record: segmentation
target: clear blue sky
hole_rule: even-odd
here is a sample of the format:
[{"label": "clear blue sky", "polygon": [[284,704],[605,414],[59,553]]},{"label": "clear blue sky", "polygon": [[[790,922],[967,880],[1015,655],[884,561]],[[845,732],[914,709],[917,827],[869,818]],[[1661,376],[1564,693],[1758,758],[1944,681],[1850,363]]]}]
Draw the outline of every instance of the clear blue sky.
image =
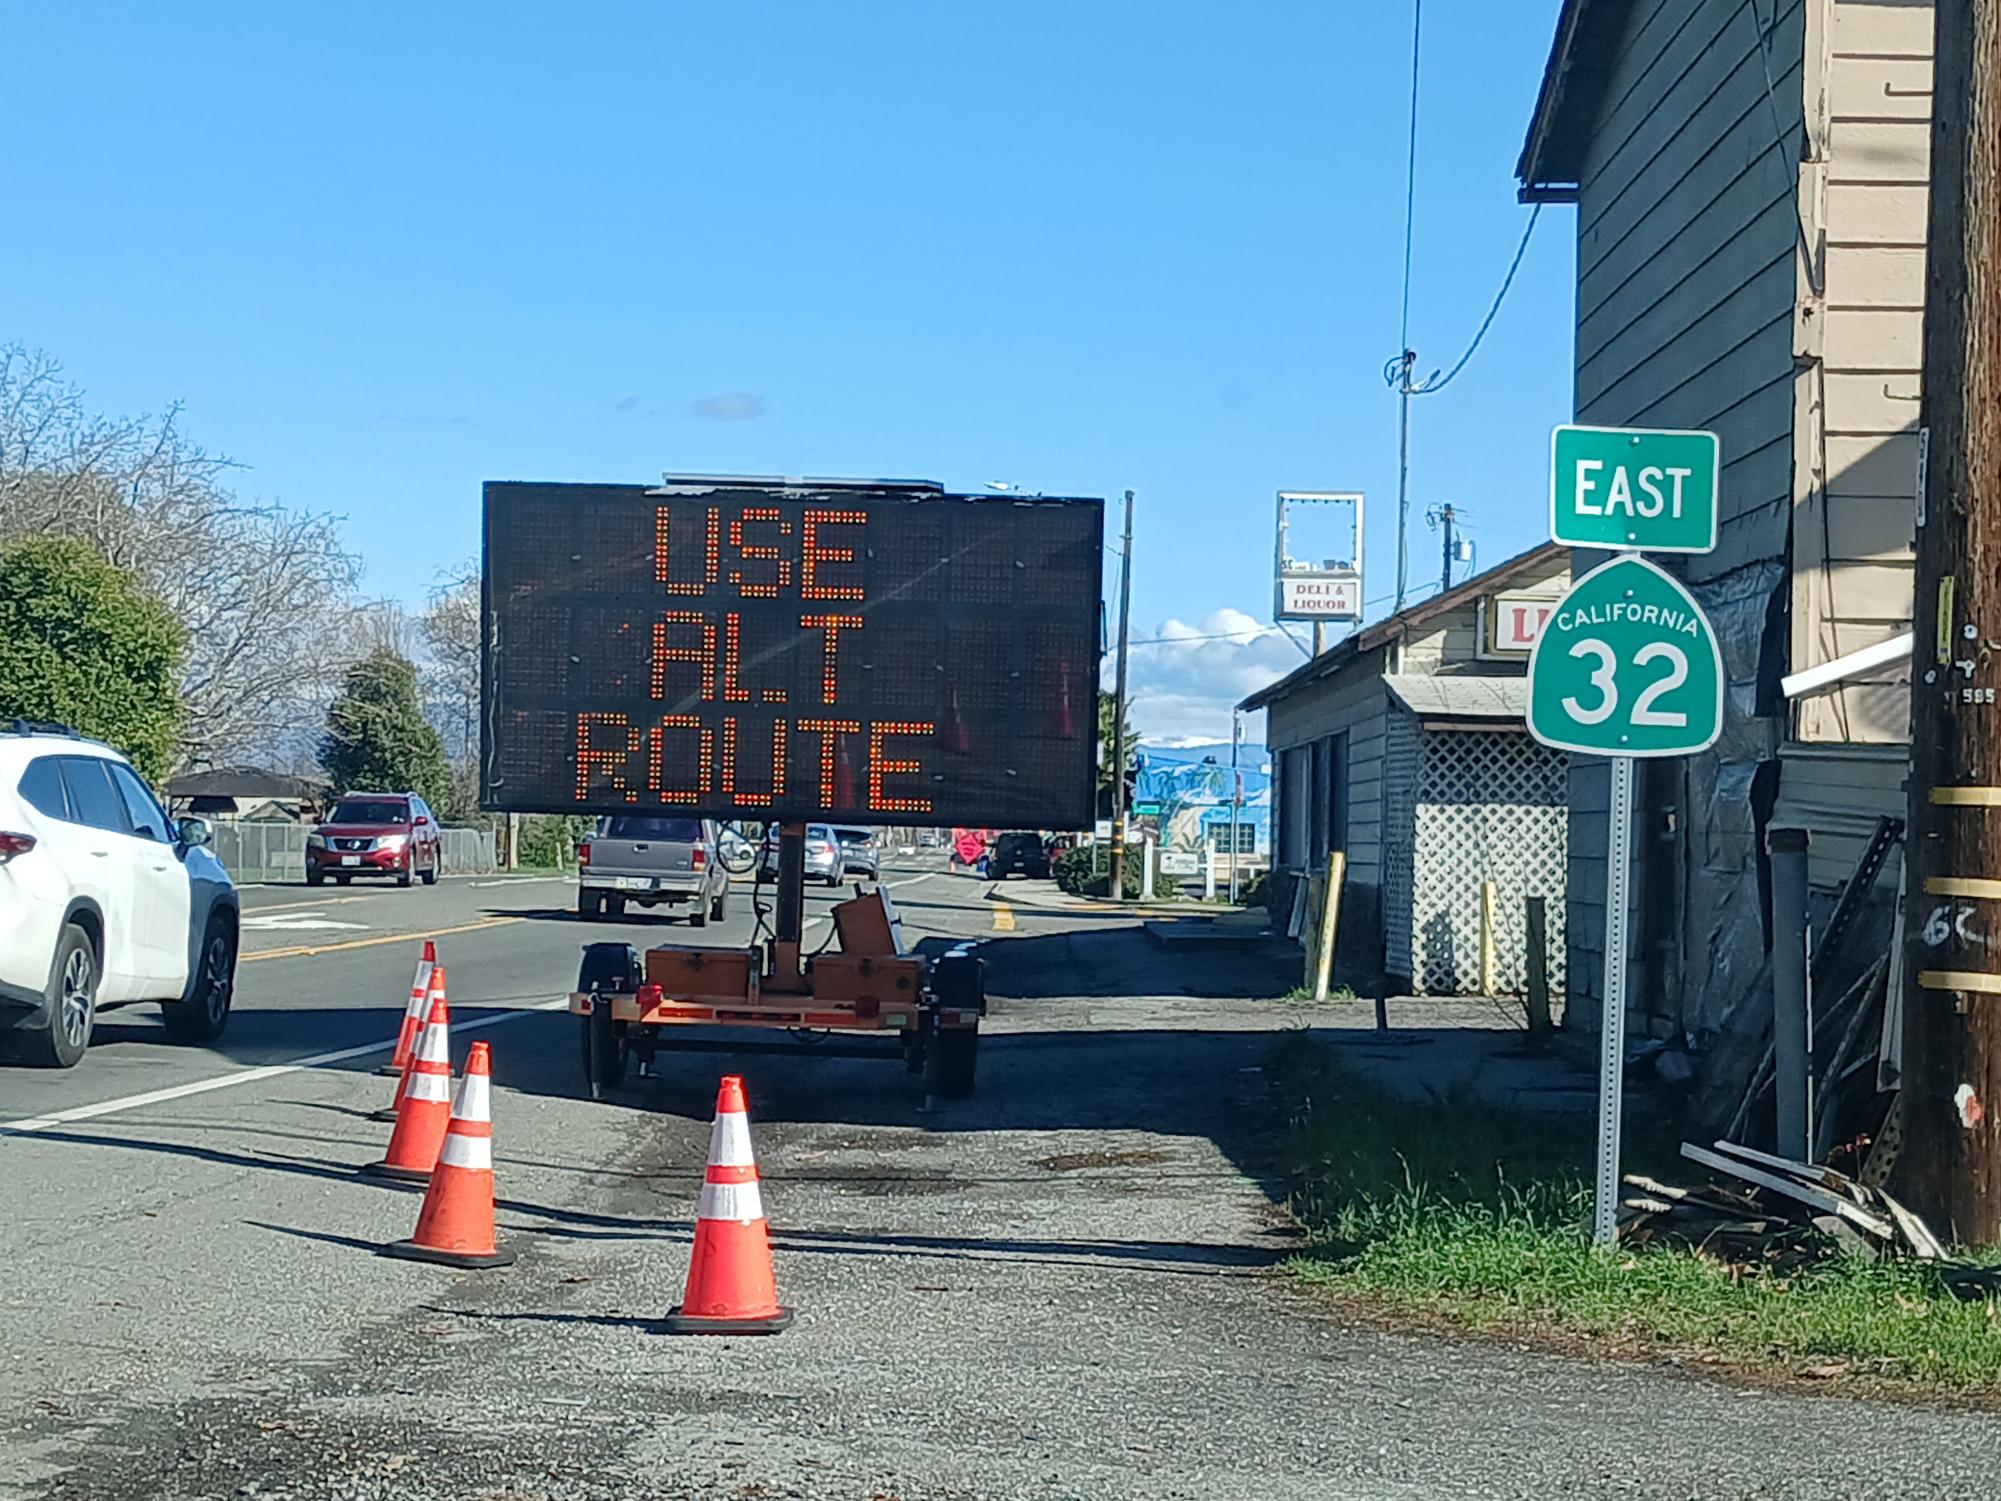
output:
[{"label": "clear blue sky", "polygon": [[[1409,2],[936,4],[248,5],[12,7],[0,75],[10,126],[7,230],[0,238],[0,336],[54,352],[102,410],[139,411],[184,398],[189,432],[246,464],[246,492],[347,515],[374,593],[419,600],[437,570],[475,552],[479,481],[492,477],[633,480],[664,469],[923,476],[968,489],[998,478],[1053,492],[1140,495],[1134,634],[1232,609],[1269,619],[1272,491],[1281,486],[1364,488],[1371,502],[1369,596],[1393,586],[1396,408],[1379,372],[1398,344]],[[1511,175],[1550,40],[1557,0],[1431,0],[1426,18],[1413,329],[1422,369],[1450,363],[1486,309],[1524,222]],[[1425,505],[1449,498],[1465,510],[1486,564],[1541,539],[1548,427],[1569,413],[1573,220],[1547,212],[1514,292],[1474,365],[1451,390],[1419,403],[1413,443],[1413,580],[1437,577]],[[1248,663],[1228,644],[1156,667],[1189,671],[1193,698],[1237,691]]]}]

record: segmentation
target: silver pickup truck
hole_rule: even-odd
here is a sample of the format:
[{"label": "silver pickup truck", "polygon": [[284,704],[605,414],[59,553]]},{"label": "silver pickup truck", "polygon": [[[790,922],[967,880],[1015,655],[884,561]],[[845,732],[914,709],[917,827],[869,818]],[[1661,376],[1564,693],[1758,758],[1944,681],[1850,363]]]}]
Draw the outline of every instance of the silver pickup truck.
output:
[{"label": "silver pickup truck", "polygon": [[718,856],[718,831],[712,820],[674,816],[614,816],[600,819],[594,832],[579,847],[578,912],[583,917],[623,916],[627,905],[685,907],[691,927],[726,918],[729,878]]}]

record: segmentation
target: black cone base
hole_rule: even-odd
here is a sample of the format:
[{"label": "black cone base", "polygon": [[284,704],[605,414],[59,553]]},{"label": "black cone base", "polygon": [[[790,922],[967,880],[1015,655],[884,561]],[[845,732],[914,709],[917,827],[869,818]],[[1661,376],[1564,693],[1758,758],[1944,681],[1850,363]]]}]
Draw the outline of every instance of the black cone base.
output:
[{"label": "black cone base", "polygon": [[777,1334],[792,1324],[794,1309],[781,1307],[773,1317],[742,1319],[686,1316],[677,1305],[658,1325],[659,1332],[675,1334],[748,1335]]},{"label": "black cone base", "polygon": [[405,1240],[382,1246],[381,1254],[397,1258],[431,1263],[462,1269],[490,1269],[513,1264],[518,1255],[512,1246],[501,1244],[491,1253],[485,1255],[434,1249],[420,1245],[411,1240]]}]

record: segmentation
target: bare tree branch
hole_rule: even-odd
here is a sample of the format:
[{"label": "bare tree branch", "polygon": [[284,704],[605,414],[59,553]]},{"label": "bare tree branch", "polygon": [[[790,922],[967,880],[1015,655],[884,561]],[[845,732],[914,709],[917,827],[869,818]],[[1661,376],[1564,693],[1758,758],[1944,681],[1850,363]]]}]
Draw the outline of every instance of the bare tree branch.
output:
[{"label": "bare tree branch", "polygon": [[86,536],[114,563],[138,574],[187,626],[192,643],[182,686],[188,712],[182,757],[192,767],[294,760],[315,733],[346,665],[368,648],[353,624],[360,560],[342,545],[339,518],[238,499],[225,482],[236,466],[183,435],[178,404],[156,417],[110,419],[91,415],[55,360],[19,346],[0,346],[0,538],[53,534]]}]

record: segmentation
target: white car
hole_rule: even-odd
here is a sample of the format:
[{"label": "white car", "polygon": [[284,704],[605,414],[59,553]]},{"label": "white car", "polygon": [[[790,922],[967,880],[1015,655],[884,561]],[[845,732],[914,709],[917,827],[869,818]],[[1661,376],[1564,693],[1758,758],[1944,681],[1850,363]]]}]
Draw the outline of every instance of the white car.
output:
[{"label": "white car", "polygon": [[173,822],[146,784],[116,750],[58,727],[20,721],[0,721],[0,1049],[39,1066],[72,1067],[84,1056],[98,1011],[134,1002],[160,1002],[171,1038],[202,1045],[220,1038],[229,1017],[238,944],[239,899],[227,871],[208,848],[210,826],[196,817]]}]

